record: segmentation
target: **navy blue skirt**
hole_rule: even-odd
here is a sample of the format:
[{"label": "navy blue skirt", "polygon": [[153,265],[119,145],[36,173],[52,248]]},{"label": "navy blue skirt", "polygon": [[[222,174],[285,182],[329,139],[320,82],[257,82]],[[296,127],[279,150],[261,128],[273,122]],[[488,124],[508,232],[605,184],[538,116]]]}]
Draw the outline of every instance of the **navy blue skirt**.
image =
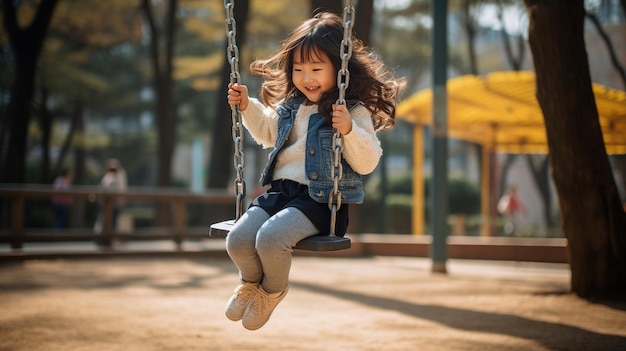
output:
[{"label": "navy blue skirt", "polygon": [[[288,207],[296,208],[306,215],[309,220],[314,224],[321,234],[328,234],[330,230],[330,219],[331,213],[327,203],[321,203],[317,202],[310,197],[308,193],[308,186],[289,180],[276,180],[271,182],[270,187],[253,201],[250,206],[259,206],[271,216]],[[340,236],[344,236],[347,230],[348,224],[348,204],[342,204],[340,208],[337,212],[336,221],[335,235]]]}]

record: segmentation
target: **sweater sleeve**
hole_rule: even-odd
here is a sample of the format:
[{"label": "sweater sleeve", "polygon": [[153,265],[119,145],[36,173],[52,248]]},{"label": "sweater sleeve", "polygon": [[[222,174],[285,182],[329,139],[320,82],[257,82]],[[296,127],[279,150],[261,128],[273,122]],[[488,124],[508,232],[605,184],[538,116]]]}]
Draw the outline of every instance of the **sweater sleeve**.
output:
[{"label": "sweater sleeve", "polygon": [[273,108],[264,106],[257,98],[250,98],[248,108],[242,112],[243,124],[257,143],[265,148],[270,148],[275,146],[278,133],[278,124],[277,122],[278,116],[276,112]]},{"label": "sweater sleeve", "polygon": [[360,104],[350,111],[353,123],[351,131],[342,137],[342,148],[343,156],[346,161],[352,168],[356,172],[363,175],[373,172],[377,165],[382,154],[382,149],[372,122],[371,114],[368,109]]}]

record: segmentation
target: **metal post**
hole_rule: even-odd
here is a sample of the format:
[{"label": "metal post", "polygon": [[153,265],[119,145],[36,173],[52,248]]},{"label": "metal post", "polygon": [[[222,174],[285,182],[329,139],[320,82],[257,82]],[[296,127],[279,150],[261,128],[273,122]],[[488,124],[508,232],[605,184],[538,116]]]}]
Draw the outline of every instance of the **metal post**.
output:
[{"label": "metal post", "polygon": [[185,235],[187,222],[186,213],[186,200],[182,198],[175,200],[175,238],[174,240],[176,244],[178,250],[182,250],[182,243],[183,245]]},{"label": "metal post", "polygon": [[446,218],[448,210],[447,197],[447,167],[448,149],[447,126],[447,93],[446,89],[447,73],[447,12],[448,0],[438,0],[432,2],[433,31],[432,38],[433,53],[432,57],[433,67],[433,166],[431,200],[432,206],[431,216],[433,233],[431,246],[432,272],[437,273],[446,273],[447,246],[446,248],[447,228]]},{"label": "metal post", "polygon": [[103,194],[102,199],[102,221],[102,231],[99,243],[101,249],[106,250],[110,250],[112,247],[114,227],[113,223],[114,199],[113,195],[107,194]]},{"label": "metal post", "polygon": [[25,200],[23,195],[16,195],[12,200],[12,238],[11,243],[12,249],[16,250],[20,250],[23,248],[24,232],[24,206]]},{"label": "metal post", "polygon": [[[379,192],[380,196],[379,205],[379,210],[378,233],[386,233],[388,229],[387,222],[388,224],[387,215],[387,198],[388,192],[387,185],[388,179],[387,175],[386,154],[385,152],[381,157],[380,164],[380,179]],[[385,137],[381,135],[380,140],[383,150],[387,150],[387,142]]]}]

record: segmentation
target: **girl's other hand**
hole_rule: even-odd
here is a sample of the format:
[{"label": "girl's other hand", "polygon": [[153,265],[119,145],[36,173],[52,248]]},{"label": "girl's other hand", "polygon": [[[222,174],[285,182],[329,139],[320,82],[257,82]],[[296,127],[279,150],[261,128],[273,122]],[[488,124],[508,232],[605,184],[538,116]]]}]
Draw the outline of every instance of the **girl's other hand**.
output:
[{"label": "girl's other hand", "polygon": [[349,111],[345,105],[339,105],[333,104],[332,121],[332,127],[336,129],[343,135],[349,134],[352,129],[352,120]]},{"label": "girl's other hand", "polygon": [[229,83],[228,88],[228,104],[232,106],[235,105],[239,105],[239,111],[245,111],[249,103],[248,89],[247,86]]}]

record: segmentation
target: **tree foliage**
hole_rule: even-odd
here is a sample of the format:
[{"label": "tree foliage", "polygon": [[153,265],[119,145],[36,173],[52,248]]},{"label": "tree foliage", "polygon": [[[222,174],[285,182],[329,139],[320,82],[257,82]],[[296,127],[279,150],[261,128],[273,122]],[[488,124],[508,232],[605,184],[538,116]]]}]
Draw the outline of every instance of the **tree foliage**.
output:
[{"label": "tree foliage", "polygon": [[[126,162],[143,174],[156,160],[156,144],[148,140],[155,137],[151,103],[158,100],[149,88],[153,75],[149,65],[146,42],[150,37],[142,23],[139,1],[111,0],[96,0],[92,1],[66,0],[59,3],[51,18],[50,27],[38,61],[39,72],[35,77],[34,91],[48,91],[44,94],[36,93],[32,113],[38,116],[49,116],[47,123],[38,117],[38,124],[23,122],[29,132],[24,137],[26,154],[51,147],[51,166],[40,166],[41,173],[53,174],[60,163],[74,163],[63,150],[75,151],[81,148],[87,152],[88,160],[77,162],[76,169],[86,165],[88,177],[97,177],[104,158],[111,157],[127,158]],[[182,121],[180,128],[171,128],[185,140],[206,134],[211,127],[211,107],[218,81],[223,39],[223,3],[192,0],[180,0],[180,11],[176,12],[182,26],[176,33],[178,43],[173,61],[174,81],[172,95],[175,101],[173,108]],[[7,50],[3,50],[3,82],[17,82],[12,78],[18,59]],[[34,17],[35,7],[30,7],[31,2],[23,2],[17,12],[20,24],[25,25]],[[81,114],[90,121],[83,121],[84,131],[76,131],[72,124],[77,106],[83,106]],[[7,103],[2,103],[2,136],[15,135],[7,130],[7,118],[14,114],[6,110]],[[132,143],[126,143],[133,138],[144,138],[141,150],[131,149],[121,153],[116,150]],[[139,178],[146,185],[156,182],[156,177],[143,175]],[[0,45],[7,46],[7,31],[0,31]],[[9,145],[0,136],[0,145]],[[6,146],[2,152],[3,158],[7,155]],[[81,177],[74,178],[79,184]],[[6,93],[2,97],[15,95]],[[49,140],[44,140],[49,133]]]}]

